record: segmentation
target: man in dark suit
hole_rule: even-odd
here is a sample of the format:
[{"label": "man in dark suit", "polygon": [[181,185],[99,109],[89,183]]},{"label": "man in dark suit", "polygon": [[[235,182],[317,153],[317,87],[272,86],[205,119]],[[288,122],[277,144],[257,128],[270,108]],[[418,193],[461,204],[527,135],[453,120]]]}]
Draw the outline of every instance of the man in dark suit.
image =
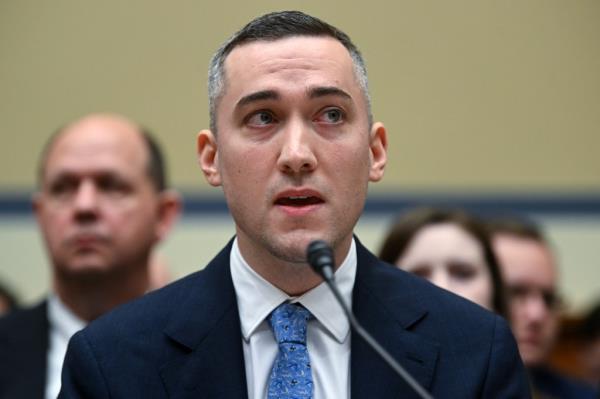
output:
[{"label": "man in dark suit", "polygon": [[493,397],[528,398],[529,392],[516,346],[504,320],[464,300],[378,261],[352,233],[364,205],[368,183],[382,179],[387,157],[386,127],[371,118],[365,66],[360,54],[346,34],[313,17],[297,12],[270,13],[252,21],[219,49],[211,63],[209,81],[211,128],[198,133],[198,161],[209,184],[222,187],[236,226],[236,236],[205,269],[120,308],[93,323],[72,338],[63,370],[62,398],[350,398],[412,398],[417,394],[370,349],[361,338],[351,333],[347,320],[325,284],[307,265],[306,249],[311,240],[322,239],[334,249],[337,285],[359,319],[425,389],[437,397],[462,398]]},{"label": "man in dark suit", "polygon": [[52,268],[52,292],[45,300],[32,308],[15,311],[0,320],[0,398],[56,398],[60,388],[60,375],[69,337],[86,324],[116,306],[143,294],[149,289],[148,263],[151,251],[167,232],[179,211],[179,198],[166,188],[162,156],[155,141],[137,125],[118,115],[89,115],[65,127],[50,139],[41,157],[39,173],[39,190],[34,197],[35,213],[46,244]]},{"label": "man in dark suit", "polygon": [[531,222],[516,218],[506,218],[493,221],[490,225],[495,252],[498,256],[509,295],[509,313],[512,330],[516,339],[521,356],[530,378],[532,389],[536,397],[570,399],[597,399],[599,394],[597,389],[552,368],[549,361],[550,354],[558,335],[561,303],[558,291],[559,277],[557,260],[550,244],[540,228]]}]

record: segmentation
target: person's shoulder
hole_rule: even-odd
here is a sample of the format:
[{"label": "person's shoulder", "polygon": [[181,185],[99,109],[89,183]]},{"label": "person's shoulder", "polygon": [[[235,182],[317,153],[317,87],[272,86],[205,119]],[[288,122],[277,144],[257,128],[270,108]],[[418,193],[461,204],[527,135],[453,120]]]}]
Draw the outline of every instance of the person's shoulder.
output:
[{"label": "person's shoulder", "polygon": [[424,278],[415,275],[388,264],[380,262],[379,266],[382,277],[381,280],[389,283],[391,287],[398,289],[411,296],[411,299],[426,308],[428,313],[445,318],[450,317],[454,318],[458,317],[462,322],[474,322],[479,323],[483,321],[494,322],[496,314],[454,293],[439,287]]},{"label": "person's shoulder", "polygon": [[164,327],[169,321],[173,314],[186,305],[197,305],[210,300],[215,295],[215,291],[227,283],[227,278],[231,279],[228,270],[228,260],[230,245],[228,245],[203,269],[188,275],[171,283],[164,287],[148,293],[141,297],[121,305],[90,323],[84,330],[86,334],[102,336],[110,334],[116,336],[134,335],[144,331],[153,331]]},{"label": "person's shoulder", "polygon": [[560,397],[570,397],[584,399],[593,399],[597,398],[600,392],[592,386],[550,368],[543,367],[535,369],[529,371],[536,389],[543,393]]},{"label": "person's shoulder", "polygon": [[33,328],[32,326],[37,326],[36,329],[40,326],[47,325],[47,303],[45,299],[39,303],[31,307],[15,309],[0,318],[0,336],[5,336],[14,332],[20,334],[28,329]]},{"label": "person's shoulder", "polygon": [[379,302],[400,319],[408,312],[412,312],[416,316],[421,315],[417,328],[426,334],[431,331],[432,337],[438,340],[445,335],[449,339],[458,336],[470,337],[471,343],[479,337],[484,341],[488,342],[496,332],[496,328],[508,329],[506,322],[498,315],[460,296],[439,287],[423,278],[399,269],[378,259],[372,254],[367,251],[359,255],[359,263],[363,262],[362,271],[358,271],[357,278],[361,280],[357,283],[368,289],[375,296],[380,298]]},{"label": "person's shoulder", "polygon": [[166,337],[165,332],[175,314],[181,315],[180,308],[189,302],[190,298],[197,298],[197,289],[202,290],[202,283],[204,271],[199,271],[125,304],[121,305],[93,321],[82,330],[76,333],[70,340],[66,358],[80,359],[90,355],[106,368],[117,368],[124,371],[132,361],[142,359],[144,364],[154,364],[162,355]]},{"label": "person's shoulder", "polygon": [[47,303],[44,299],[41,303],[31,307],[15,309],[6,315],[0,318],[0,398],[18,398],[43,397],[45,376],[49,326],[47,316]]},{"label": "person's shoulder", "polygon": [[[8,371],[5,367],[11,368],[11,373],[17,370],[23,371],[27,369],[16,365],[22,366],[24,362],[37,361],[43,358],[45,361],[45,352],[47,347],[49,326],[46,308],[47,303],[44,301],[39,304],[32,307],[13,310],[8,314],[0,318],[0,359],[2,359],[0,369]],[[0,385],[8,383],[5,379],[0,378]],[[25,365],[31,367],[31,364]]]},{"label": "person's shoulder", "polygon": [[115,335],[136,334],[140,331],[150,328],[159,328],[167,323],[172,312],[181,304],[187,301],[190,295],[195,295],[197,290],[202,290],[204,271],[198,271],[173,282],[166,286],[148,293],[143,296],[121,305],[90,323],[84,330],[88,333],[94,335],[98,333],[105,334],[106,331],[110,331]]},{"label": "person's shoulder", "polygon": [[494,313],[455,294],[434,285],[428,281],[379,260],[367,251],[359,251],[357,275],[353,307],[360,310],[360,315],[370,320],[371,327],[386,325],[385,331],[393,330],[399,341],[408,342],[413,351],[432,354],[431,357],[436,359],[436,376],[432,391],[436,396],[453,392],[450,396],[463,397],[468,393],[479,392],[478,397],[528,397],[526,380],[516,343],[505,320]]}]

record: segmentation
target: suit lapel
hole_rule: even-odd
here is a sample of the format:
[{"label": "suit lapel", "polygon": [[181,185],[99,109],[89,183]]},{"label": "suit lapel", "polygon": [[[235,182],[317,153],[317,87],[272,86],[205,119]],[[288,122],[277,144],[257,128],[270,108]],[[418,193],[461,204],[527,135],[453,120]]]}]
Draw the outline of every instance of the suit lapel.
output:
[{"label": "suit lapel", "polygon": [[[197,288],[182,304],[173,304],[174,314],[165,331],[166,339],[170,341],[168,360],[161,368],[160,373],[169,398],[247,398],[247,390],[240,324],[237,304],[229,267],[230,242],[200,274]],[[357,241],[358,265],[353,297],[354,312],[360,322],[426,390],[430,387],[438,357],[439,348],[437,344],[411,331],[427,317],[427,309],[419,304],[418,292],[393,269],[382,264]],[[351,345],[351,394],[353,399],[370,398],[411,398],[416,396],[412,389],[394,373],[362,339],[353,333]]]},{"label": "suit lapel", "polygon": [[230,243],[200,274],[197,288],[182,304],[172,304],[177,308],[165,331],[173,351],[168,362],[163,365],[160,372],[166,389],[170,398],[247,398],[247,391],[240,324],[235,294],[229,266]]},{"label": "suit lapel", "polygon": [[[426,389],[430,387],[438,356],[439,348],[437,344],[411,331],[415,327],[427,317],[427,309],[419,304],[418,295],[410,284],[405,281],[389,266],[383,265],[357,241],[358,263],[356,280],[353,295],[353,310],[358,320],[369,333]],[[413,390],[357,335],[353,332],[351,340],[351,388],[352,398],[410,398],[417,397]]]}]

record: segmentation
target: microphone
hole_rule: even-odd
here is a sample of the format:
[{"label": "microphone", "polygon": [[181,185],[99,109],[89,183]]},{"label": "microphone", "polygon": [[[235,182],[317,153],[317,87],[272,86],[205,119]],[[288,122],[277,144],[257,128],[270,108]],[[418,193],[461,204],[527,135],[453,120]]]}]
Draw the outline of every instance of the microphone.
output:
[{"label": "microphone", "polygon": [[307,249],[307,259],[309,264],[315,272],[324,278],[326,282],[334,279],[333,264],[334,266],[334,256],[332,250],[327,243],[321,240],[315,240],[310,243]]},{"label": "microphone", "polygon": [[321,240],[315,240],[310,243],[307,248],[307,260],[312,269],[322,277],[333,293],[335,298],[342,308],[355,332],[364,339],[367,344],[423,399],[434,399],[382,346],[362,327],[344,300],[334,280],[334,256],[332,248],[325,242]]}]

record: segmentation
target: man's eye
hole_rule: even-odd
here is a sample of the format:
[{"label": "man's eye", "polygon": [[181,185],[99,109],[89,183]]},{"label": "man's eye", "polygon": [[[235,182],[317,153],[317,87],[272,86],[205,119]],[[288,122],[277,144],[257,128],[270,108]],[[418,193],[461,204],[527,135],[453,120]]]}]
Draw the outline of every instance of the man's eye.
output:
[{"label": "man's eye", "polygon": [[247,124],[254,126],[262,126],[274,123],[276,121],[273,115],[270,113],[266,111],[260,111],[251,115],[247,120]]},{"label": "man's eye", "polygon": [[51,184],[49,191],[52,196],[62,196],[67,195],[73,192],[77,189],[77,183],[73,181],[69,180],[60,180]]},{"label": "man's eye", "polygon": [[124,182],[114,178],[102,178],[97,181],[97,185],[98,189],[105,193],[118,194],[122,194],[130,191],[129,185]]},{"label": "man's eye", "polygon": [[529,291],[527,287],[520,285],[512,285],[508,287],[508,291],[511,297],[515,298],[516,299],[522,299],[527,297]]},{"label": "man's eye", "polygon": [[344,115],[342,111],[340,109],[336,108],[329,108],[322,112],[318,119],[319,119],[319,121],[324,123],[335,124],[339,123],[343,121]]}]

